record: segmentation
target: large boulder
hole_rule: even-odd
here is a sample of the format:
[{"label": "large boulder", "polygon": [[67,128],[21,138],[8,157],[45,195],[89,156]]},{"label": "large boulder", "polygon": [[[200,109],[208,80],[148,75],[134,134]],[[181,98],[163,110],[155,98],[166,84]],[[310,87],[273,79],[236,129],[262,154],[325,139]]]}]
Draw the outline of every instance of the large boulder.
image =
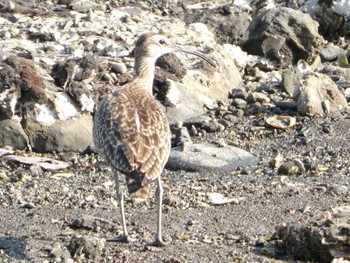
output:
[{"label": "large boulder", "polygon": [[29,140],[20,123],[19,120],[14,119],[2,118],[5,116],[2,114],[0,114],[0,148],[7,146],[11,146],[12,148],[21,150],[26,149],[29,145]]},{"label": "large boulder", "polygon": [[318,32],[318,23],[312,19],[309,15],[289,8],[273,8],[261,13],[261,14],[254,18],[247,32],[244,48],[248,53],[258,55],[265,56],[278,64],[296,64],[300,59],[307,61],[310,65],[312,63],[322,47],[324,42],[323,38]]},{"label": "large boulder", "polygon": [[24,122],[24,129],[28,136],[33,151],[40,152],[84,152],[89,145],[92,145],[92,116],[88,113],[84,113],[68,119],[66,120],[57,120],[51,125],[47,125],[41,124],[30,119],[26,119]]},{"label": "large boulder", "polygon": [[171,124],[177,121],[185,121],[190,118],[197,116],[204,113],[206,109],[204,105],[208,107],[213,107],[217,105],[217,101],[223,101],[227,100],[229,93],[233,90],[241,87],[242,83],[242,79],[234,61],[234,54],[230,52],[222,46],[218,46],[218,49],[210,55],[217,61],[217,68],[213,68],[209,66],[204,66],[203,69],[191,69],[186,71],[186,73],[180,82],[172,82],[168,91],[168,100],[172,101],[171,105],[167,105],[166,111]]},{"label": "large boulder", "polygon": [[326,75],[319,73],[312,73],[304,75],[300,89],[300,94],[297,101],[297,110],[300,115],[315,116],[322,116],[342,110],[347,108],[347,102],[345,97],[331,78]]}]

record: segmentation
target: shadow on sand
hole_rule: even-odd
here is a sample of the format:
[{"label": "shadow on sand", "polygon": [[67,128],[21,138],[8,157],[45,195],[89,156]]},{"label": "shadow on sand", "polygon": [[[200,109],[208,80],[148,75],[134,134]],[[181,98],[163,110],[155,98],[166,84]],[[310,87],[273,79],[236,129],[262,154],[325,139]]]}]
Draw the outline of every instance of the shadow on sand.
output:
[{"label": "shadow on sand", "polygon": [[[14,259],[21,260],[25,260],[29,258],[25,255],[25,251],[27,244],[27,240],[23,237],[18,237],[20,238],[8,236],[0,236],[0,249],[3,250],[4,255],[6,255]],[[2,256],[0,254],[0,260]]]}]

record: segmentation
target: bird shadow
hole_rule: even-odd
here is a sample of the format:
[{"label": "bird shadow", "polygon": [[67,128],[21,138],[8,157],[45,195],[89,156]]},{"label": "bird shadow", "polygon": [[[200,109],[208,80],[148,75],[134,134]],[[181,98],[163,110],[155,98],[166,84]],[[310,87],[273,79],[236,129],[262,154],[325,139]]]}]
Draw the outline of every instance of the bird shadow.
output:
[{"label": "bird shadow", "polygon": [[20,238],[8,236],[0,236],[0,250],[2,250],[4,254],[14,259],[21,260],[25,260],[29,258],[25,255],[25,250],[27,246],[27,242],[25,238],[23,237],[18,237]]}]

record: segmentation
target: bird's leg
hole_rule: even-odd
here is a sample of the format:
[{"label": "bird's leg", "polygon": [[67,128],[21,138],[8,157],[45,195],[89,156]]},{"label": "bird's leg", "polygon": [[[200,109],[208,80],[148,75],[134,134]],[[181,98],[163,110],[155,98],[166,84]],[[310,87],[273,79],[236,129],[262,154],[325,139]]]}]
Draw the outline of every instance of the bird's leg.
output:
[{"label": "bird's leg", "polygon": [[167,242],[163,241],[162,234],[162,212],[163,192],[163,187],[161,181],[160,176],[158,176],[157,181],[157,188],[156,192],[157,200],[157,230],[156,237],[155,241],[149,244],[146,245],[149,246],[164,246],[171,242]]},{"label": "bird's leg", "polygon": [[158,176],[157,181],[157,188],[156,192],[157,200],[157,226],[156,241],[158,241],[161,243],[163,242],[162,237],[162,211],[163,193],[163,187],[161,181],[160,176]]},{"label": "bird's leg", "polygon": [[122,218],[123,235],[119,237],[108,240],[110,241],[125,242],[129,242],[133,241],[129,236],[127,230],[125,217],[124,206],[124,195],[121,188],[118,176],[117,171],[114,171],[114,175],[115,183],[116,193],[120,208],[121,220]]}]

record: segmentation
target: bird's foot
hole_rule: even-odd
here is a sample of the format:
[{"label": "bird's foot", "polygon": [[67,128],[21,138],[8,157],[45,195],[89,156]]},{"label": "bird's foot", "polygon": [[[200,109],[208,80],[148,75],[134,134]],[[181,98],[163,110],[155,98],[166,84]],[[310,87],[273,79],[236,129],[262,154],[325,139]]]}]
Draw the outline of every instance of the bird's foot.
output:
[{"label": "bird's foot", "polygon": [[155,238],[157,239],[153,242],[146,244],[146,247],[152,246],[155,247],[162,247],[166,246],[170,244],[172,240],[170,239],[167,241],[165,241],[161,238]]},{"label": "bird's foot", "polygon": [[123,235],[121,236],[112,238],[107,240],[109,242],[119,242],[130,243],[136,241],[133,239],[129,237],[131,236],[127,236]]}]

